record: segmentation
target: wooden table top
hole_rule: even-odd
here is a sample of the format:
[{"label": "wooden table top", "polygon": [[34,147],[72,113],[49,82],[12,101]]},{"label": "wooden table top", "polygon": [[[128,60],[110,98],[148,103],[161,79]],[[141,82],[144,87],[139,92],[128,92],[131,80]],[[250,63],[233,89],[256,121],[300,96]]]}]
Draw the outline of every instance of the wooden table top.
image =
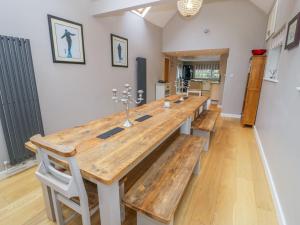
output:
[{"label": "wooden table top", "polygon": [[[111,184],[124,176],[165,140],[185,122],[187,118],[194,115],[195,111],[207,101],[207,97],[201,97],[191,96],[183,102],[178,104],[174,103],[180,96],[171,96],[167,99],[171,101],[171,108],[165,109],[163,106],[164,100],[158,100],[142,106],[131,109],[130,112],[131,121],[133,121],[134,125],[109,138],[104,140],[97,138],[97,136],[115,127],[121,127],[125,119],[125,112],[119,113],[96,120],[83,125],[61,131],[44,137],[45,141],[56,145],[75,146],[77,153],[75,157],[81,170],[83,177],[89,180],[95,180],[107,184]],[[144,115],[151,115],[151,118],[140,123],[133,120]],[[37,147],[28,141],[25,145],[27,149],[36,152]]]}]

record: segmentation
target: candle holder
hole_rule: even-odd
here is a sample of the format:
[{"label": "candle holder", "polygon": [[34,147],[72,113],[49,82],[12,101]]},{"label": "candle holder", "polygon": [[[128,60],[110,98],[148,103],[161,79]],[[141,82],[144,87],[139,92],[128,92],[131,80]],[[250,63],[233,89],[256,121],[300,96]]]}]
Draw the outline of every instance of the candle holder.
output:
[{"label": "candle holder", "polygon": [[135,98],[134,100],[131,94],[132,88],[129,84],[126,84],[124,85],[125,89],[120,97],[116,96],[118,95],[118,90],[116,89],[112,89],[112,100],[116,102],[116,103],[120,102],[124,105],[125,109],[126,116],[126,120],[123,125],[125,127],[130,127],[134,124],[130,121],[129,116],[129,106],[131,103],[140,104],[144,99],[143,100],[143,95],[144,91],[143,90],[139,90],[137,91],[138,95],[138,97],[135,101]]},{"label": "candle holder", "polygon": [[[178,100],[183,101],[184,101],[184,97],[187,97],[188,95],[188,91],[190,87],[190,83],[188,81],[187,86],[185,80],[183,80],[182,78],[175,80],[176,94],[181,95],[180,99]],[[184,91],[186,88],[186,92]]]}]

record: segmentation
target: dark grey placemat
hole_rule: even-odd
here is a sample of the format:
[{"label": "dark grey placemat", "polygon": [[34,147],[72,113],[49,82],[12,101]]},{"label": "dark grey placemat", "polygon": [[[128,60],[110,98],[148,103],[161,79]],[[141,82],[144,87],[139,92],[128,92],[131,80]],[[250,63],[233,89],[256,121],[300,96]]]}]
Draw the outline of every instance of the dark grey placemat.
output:
[{"label": "dark grey placemat", "polygon": [[138,118],[134,121],[142,122],[152,117],[151,115],[147,115],[143,116],[139,118]]},{"label": "dark grey placemat", "polygon": [[98,136],[97,137],[97,138],[102,139],[106,139],[124,130],[124,128],[117,127],[115,128],[114,128]]}]

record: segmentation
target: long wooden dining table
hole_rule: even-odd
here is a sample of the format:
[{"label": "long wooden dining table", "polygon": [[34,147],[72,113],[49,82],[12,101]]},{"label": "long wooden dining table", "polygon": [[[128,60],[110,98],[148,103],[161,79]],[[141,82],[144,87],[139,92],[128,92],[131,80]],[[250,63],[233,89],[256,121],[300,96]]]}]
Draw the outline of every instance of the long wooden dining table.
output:
[{"label": "long wooden dining table", "polygon": [[[92,121],[88,123],[45,136],[45,140],[56,145],[75,146],[77,153],[75,156],[83,178],[96,184],[98,192],[101,223],[103,225],[121,225],[120,189],[119,182],[123,178],[144,159],[177,130],[180,129],[182,133],[190,135],[191,123],[199,111],[202,106],[206,107],[208,98],[203,96],[190,96],[184,101],[179,103],[175,103],[181,96],[174,95],[167,98],[159,100],[134,108],[130,110],[130,116],[133,126],[122,131],[114,135],[107,139],[102,139],[96,138],[101,134],[116,127],[121,127],[125,119],[125,113],[123,112]],[[51,195],[47,187],[43,186],[44,195],[48,218],[54,221],[54,215],[51,200]],[[34,152],[37,152],[37,147],[29,141],[25,144],[26,148]],[[135,121],[136,119],[149,114],[152,117],[142,122]],[[170,108],[164,108],[164,101],[168,99],[171,103]]]}]

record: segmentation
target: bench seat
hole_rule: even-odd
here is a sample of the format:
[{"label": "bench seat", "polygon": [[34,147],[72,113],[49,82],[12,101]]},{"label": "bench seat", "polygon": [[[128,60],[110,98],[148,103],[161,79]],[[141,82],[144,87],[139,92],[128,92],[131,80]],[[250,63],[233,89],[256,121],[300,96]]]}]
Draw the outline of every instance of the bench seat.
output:
[{"label": "bench seat", "polygon": [[194,122],[193,120],[192,127],[192,134],[195,136],[203,137],[206,138],[206,142],[205,149],[207,152],[209,149],[210,142],[211,136],[211,132],[213,132],[214,131],[216,122],[219,115],[219,113],[215,111],[208,110],[204,110]]},{"label": "bench seat", "polygon": [[214,111],[208,110],[204,110],[199,116],[199,118],[192,123],[192,129],[202,130],[205,131],[212,132],[215,126],[216,121],[218,117],[219,113]]},{"label": "bench seat", "polygon": [[[138,225],[143,224],[172,224],[175,211],[193,172],[200,169],[199,164],[200,154],[204,145],[204,139],[199,137],[184,135],[180,135],[166,150],[163,154],[132,187],[125,195],[123,200],[126,206],[137,211],[138,213]],[[141,216],[144,218],[141,223]]]}]

